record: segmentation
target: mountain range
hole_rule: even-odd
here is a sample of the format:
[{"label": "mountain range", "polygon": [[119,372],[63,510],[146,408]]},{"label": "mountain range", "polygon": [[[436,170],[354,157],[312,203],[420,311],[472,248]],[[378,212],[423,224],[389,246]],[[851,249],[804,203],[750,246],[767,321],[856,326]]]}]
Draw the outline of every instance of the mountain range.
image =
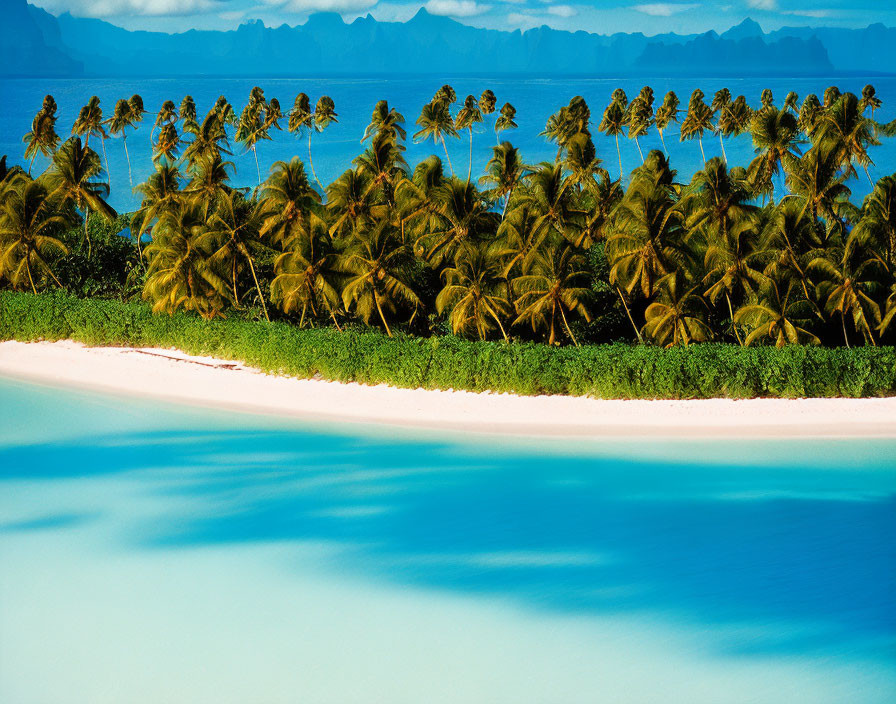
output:
[{"label": "mountain range", "polygon": [[347,24],[338,13],[313,13],[304,25],[268,27],[258,20],[245,23],[231,31],[189,31],[177,34],[126,30],[101,20],[51,14],[22,0],[6,0],[2,13],[6,38],[0,47],[0,76],[118,76],[245,75],[260,76],[416,74],[468,75],[479,74],[578,75],[699,75],[828,75],[839,72],[892,73],[896,67],[896,29],[875,23],[863,29],[792,27],[767,33],[751,18],[721,34],[712,31],[695,35],[623,33],[608,35],[557,30],[544,26],[524,31],[499,31],[471,27],[446,17],[432,15],[423,8],[408,22],[380,22],[368,14]]}]

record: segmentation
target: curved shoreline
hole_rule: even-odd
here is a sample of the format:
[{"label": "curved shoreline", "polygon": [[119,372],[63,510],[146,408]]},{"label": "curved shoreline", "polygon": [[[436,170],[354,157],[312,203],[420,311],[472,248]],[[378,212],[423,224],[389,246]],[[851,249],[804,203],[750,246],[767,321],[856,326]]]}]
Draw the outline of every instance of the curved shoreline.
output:
[{"label": "curved shoreline", "polygon": [[71,341],[30,343],[0,341],[0,375],[29,381],[154,398],[180,403],[323,422],[342,422],[501,435],[589,438],[632,437],[684,438],[715,437],[896,437],[896,397],[865,399],[824,398],[806,399],[607,400],[564,396],[518,396],[504,394],[396,388],[267,375],[237,362],[187,355],[178,351],[149,348],[89,347]]}]

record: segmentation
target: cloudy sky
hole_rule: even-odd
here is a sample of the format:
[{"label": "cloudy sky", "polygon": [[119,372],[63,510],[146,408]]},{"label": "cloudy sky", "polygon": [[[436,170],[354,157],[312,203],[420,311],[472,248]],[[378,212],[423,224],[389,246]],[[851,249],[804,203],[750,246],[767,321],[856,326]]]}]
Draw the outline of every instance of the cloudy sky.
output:
[{"label": "cloudy sky", "polygon": [[679,0],[672,2],[654,2],[650,0],[483,0],[382,0],[29,0],[55,14],[67,11],[78,16],[98,17],[127,28],[174,32],[190,29],[230,29],[249,19],[262,19],[267,25],[302,24],[310,13],[321,11],[337,11],[348,21],[368,13],[383,21],[407,21],[423,4],[431,14],[449,16],[469,25],[499,29],[525,29],[543,24],[562,29],[610,33],[618,31],[641,31],[648,34],[670,31],[687,33],[726,29],[749,15],[769,31],[784,25],[866,26],[874,21],[896,26],[896,0]]}]

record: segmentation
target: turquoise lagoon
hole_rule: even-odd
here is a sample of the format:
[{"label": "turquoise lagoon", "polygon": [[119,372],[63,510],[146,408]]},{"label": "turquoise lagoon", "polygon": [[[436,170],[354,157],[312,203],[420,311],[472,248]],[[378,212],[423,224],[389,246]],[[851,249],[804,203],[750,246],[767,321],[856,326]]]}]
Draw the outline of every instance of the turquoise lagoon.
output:
[{"label": "turquoise lagoon", "polygon": [[412,432],[382,426],[318,425],[0,380],[0,700],[6,704],[137,702],[511,703],[642,702],[882,703],[896,701],[896,446],[894,440],[746,441],[537,441]]}]

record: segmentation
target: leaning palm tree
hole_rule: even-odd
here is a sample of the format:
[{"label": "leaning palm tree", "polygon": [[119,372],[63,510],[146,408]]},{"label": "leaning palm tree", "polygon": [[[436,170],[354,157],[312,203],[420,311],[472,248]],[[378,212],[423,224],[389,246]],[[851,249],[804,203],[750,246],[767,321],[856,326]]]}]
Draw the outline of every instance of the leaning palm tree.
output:
[{"label": "leaning palm tree", "polygon": [[881,259],[883,266],[892,273],[896,275],[896,175],[882,177],[863,203],[860,219],[850,233],[847,245],[847,253],[851,252],[860,247],[872,252]]},{"label": "leaning palm tree", "polygon": [[875,89],[873,85],[869,84],[862,89],[862,95],[859,104],[859,108],[862,113],[869,109],[871,110],[871,118],[873,119],[875,110],[880,108],[882,104],[881,100],[877,97]]},{"label": "leaning palm tree", "polygon": [[176,121],[178,116],[177,108],[172,100],[166,100],[162,105],[157,115],[152,129],[150,133],[150,141],[154,143],[154,138],[155,130],[163,127]]},{"label": "leaning palm tree", "polygon": [[8,280],[13,288],[24,288],[29,285],[33,293],[37,294],[36,276],[42,274],[52,279],[58,286],[62,287],[47,259],[52,253],[67,254],[68,250],[57,236],[70,222],[58,209],[43,183],[39,181],[22,182],[22,187],[11,189],[0,204],[0,281]]},{"label": "leaning palm tree", "polygon": [[121,135],[128,165],[129,177],[129,183],[133,189],[132,169],[127,146],[127,135],[126,130],[134,125],[134,114],[130,103],[126,100],[120,99],[116,104],[113,115],[107,119],[105,124],[108,125],[110,135],[114,136]]},{"label": "leaning palm tree", "polygon": [[200,158],[226,155],[230,155],[226,126],[219,112],[212,110],[204,118],[202,123],[192,128],[192,139],[185,150],[182,156],[183,161],[190,167]]},{"label": "leaning palm tree", "polygon": [[497,257],[482,245],[468,250],[454,265],[443,270],[442,275],[445,279],[445,285],[436,298],[436,309],[439,314],[449,311],[448,320],[454,333],[469,336],[475,335],[482,340],[486,340],[497,327],[505,341],[507,336],[502,320],[506,320],[511,307],[503,293],[503,278],[500,263]]},{"label": "leaning palm tree", "polygon": [[590,321],[589,304],[592,296],[587,269],[581,252],[564,240],[560,240],[537,254],[526,271],[512,280],[512,287],[516,297],[515,304],[518,314],[514,324],[528,322],[534,332],[542,329],[547,332],[549,345],[556,344],[558,335],[563,329],[577,347],[578,342],[570,325],[570,319],[581,318]]},{"label": "leaning palm tree", "polygon": [[130,230],[135,239],[139,259],[143,262],[143,255],[141,249],[141,243],[143,238],[161,218],[163,214],[175,208],[180,202],[183,196],[180,180],[181,175],[176,166],[166,164],[158,165],[156,171],[143,183],[138,185],[135,190],[141,195],[141,205],[132,219]]},{"label": "leaning palm tree", "polygon": [[244,146],[247,151],[252,151],[256,162],[258,186],[261,184],[260,167],[257,154],[257,145],[260,140],[271,139],[269,132],[266,128],[262,115],[263,105],[251,102],[244,109],[240,117],[235,137],[236,141]]},{"label": "leaning palm tree", "polygon": [[55,101],[51,95],[46,95],[41,108],[33,119],[31,131],[24,136],[23,140],[27,145],[24,155],[26,159],[30,159],[28,172],[30,176],[34,161],[38,153],[49,158],[55,150],[59,142],[59,137],[55,128],[57,120],[56,112],[57,108]]},{"label": "leaning palm tree", "polygon": [[506,141],[493,148],[493,156],[487,164],[485,175],[480,178],[480,183],[492,186],[486,193],[487,197],[494,202],[502,201],[502,222],[505,216],[508,204],[515,189],[528,169],[520,158],[518,149]]},{"label": "leaning palm tree", "polygon": [[96,152],[82,144],[80,138],[74,137],[65,142],[56,152],[53,157],[53,163],[46,175],[46,182],[52,198],[73,206],[83,214],[85,239],[88,245],[88,259],[91,253],[91,245],[88,228],[89,215],[91,210],[98,213],[108,220],[113,220],[117,215],[115,211],[105,200],[109,194],[109,185],[97,180],[103,173],[102,164]]},{"label": "leaning palm tree", "polygon": [[493,91],[489,89],[485,89],[480,96],[478,103],[479,108],[483,116],[486,117],[496,112],[497,99]]},{"label": "leaning palm tree", "polygon": [[719,136],[723,157],[727,163],[723,139],[733,136],[738,136],[749,130],[752,114],[744,96],[740,95],[733,101],[728,103],[720,112],[716,123],[716,130]]},{"label": "leaning palm tree", "polygon": [[424,106],[416,123],[422,128],[413,135],[414,140],[424,141],[431,138],[435,144],[441,142],[448,162],[449,168],[454,176],[454,171],[447,148],[445,136],[454,137],[458,136],[449,110],[448,103],[439,99],[435,99]]},{"label": "leaning palm tree", "polygon": [[320,97],[317,102],[315,108],[312,125],[313,129],[309,133],[309,164],[319,187],[323,190],[323,186],[317,176],[311,158],[311,134],[314,132],[321,133],[332,124],[338,122],[334,101],[330,97],[325,95]]},{"label": "leaning palm tree", "polygon": [[732,103],[732,99],[731,94],[728,88],[721,88],[715,93],[710,107],[716,119],[716,133],[718,134],[724,162],[728,164],[727,156],[725,152],[724,143],[722,139],[723,132],[721,125],[723,117],[730,107]]},{"label": "leaning palm tree", "polygon": [[805,98],[799,111],[798,120],[798,125],[803,134],[814,143],[816,142],[815,136],[817,128],[824,113],[824,109],[816,94],[809,94]]},{"label": "leaning palm tree", "polygon": [[473,129],[474,125],[483,122],[482,114],[477,101],[473,95],[468,95],[463,106],[458,112],[455,121],[454,127],[457,132],[466,128],[469,132],[469,154],[468,183],[471,179],[472,175],[473,135]]},{"label": "leaning palm tree", "polygon": [[509,129],[516,129],[518,125],[515,121],[516,111],[515,107],[508,102],[501,107],[499,116],[496,120],[494,128],[496,139],[496,143],[500,143],[500,132]]},{"label": "leaning palm tree", "polygon": [[643,334],[667,348],[681,344],[687,346],[692,342],[701,342],[711,339],[712,331],[706,323],[704,317],[708,311],[705,301],[696,293],[698,286],[689,284],[681,272],[675,270],[658,280],[659,297],[646,308]]},{"label": "leaning palm tree", "polygon": [[178,110],[178,116],[185,127],[189,123],[195,123],[197,120],[197,110],[195,102],[192,96],[186,95],[183,99]]},{"label": "leaning palm tree", "polygon": [[695,89],[691,95],[685,119],[682,123],[681,128],[680,141],[697,138],[699,143],[704,166],[707,162],[703,146],[702,138],[705,131],[713,129],[712,120],[712,109],[703,101],[704,93],[699,89]]},{"label": "leaning palm tree", "polygon": [[799,101],[799,97],[797,93],[791,90],[786,96],[782,109],[790,112],[797,116],[800,110]]},{"label": "leaning palm tree", "polygon": [[871,260],[855,262],[846,257],[841,257],[839,261],[833,261],[826,251],[810,263],[809,268],[822,274],[826,278],[818,286],[820,296],[825,302],[825,309],[830,314],[839,314],[845,345],[850,348],[846,325],[847,316],[852,319],[855,329],[862,334],[866,341],[875,344],[873,330],[881,321],[880,307],[871,294],[877,283],[878,262]]},{"label": "leaning palm tree", "polygon": [[642,162],[644,164],[644,156],[640,146],[639,138],[646,135],[650,127],[654,122],[653,102],[654,98],[652,89],[646,85],[629,106],[627,119],[628,129],[628,137],[635,140]]},{"label": "leaning palm tree", "polygon": [[175,123],[167,123],[160,129],[158,138],[153,147],[153,152],[152,161],[157,164],[164,162],[172,165],[177,159],[182,143],[176,127]]},{"label": "leaning palm tree", "polygon": [[662,105],[656,109],[654,122],[661,139],[663,146],[663,150],[668,158],[668,152],[664,139],[664,131],[670,124],[678,122],[679,104],[679,100],[677,96],[673,91],[669,91],[665,96]]}]

